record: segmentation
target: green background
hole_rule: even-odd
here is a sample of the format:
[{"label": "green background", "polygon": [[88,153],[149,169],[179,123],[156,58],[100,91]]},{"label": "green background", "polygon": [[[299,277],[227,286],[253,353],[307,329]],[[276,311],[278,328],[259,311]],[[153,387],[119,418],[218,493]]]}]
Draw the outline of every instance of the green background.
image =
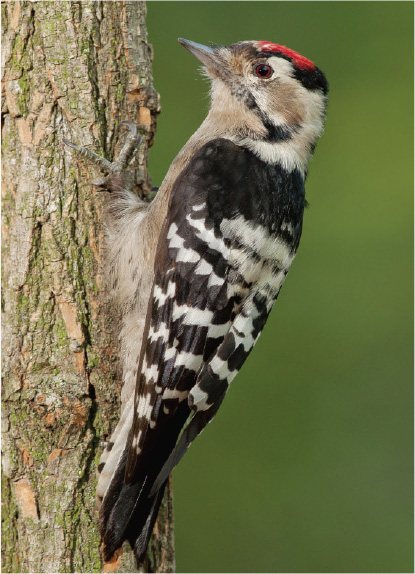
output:
[{"label": "green background", "polygon": [[327,74],[331,89],[326,129],[312,162],[306,188],[310,208],[306,211],[303,237],[297,258],[260,340],[238,376],[212,425],[199,437],[174,473],[177,567],[178,572],[413,572],[413,328],[413,222],[413,4],[408,2],[148,2],[148,37],[154,48],[154,78],[163,108],[149,162],[154,185],[160,184],[172,159],[203,120],[209,105],[207,81],[197,72],[199,64],[177,41],[178,36],[202,43],[228,44],[242,40],[265,40],[289,46],[317,63]]}]

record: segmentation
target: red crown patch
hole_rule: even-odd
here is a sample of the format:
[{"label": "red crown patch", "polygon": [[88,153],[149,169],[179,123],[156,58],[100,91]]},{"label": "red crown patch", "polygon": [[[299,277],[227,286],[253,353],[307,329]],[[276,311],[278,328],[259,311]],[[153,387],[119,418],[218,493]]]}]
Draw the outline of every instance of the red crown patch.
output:
[{"label": "red crown patch", "polygon": [[289,57],[292,61],[295,66],[301,69],[310,70],[316,69],[314,63],[298,53],[284,46],[264,41],[260,41],[262,42],[258,42],[262,52],[271,52],[283,54]]}]

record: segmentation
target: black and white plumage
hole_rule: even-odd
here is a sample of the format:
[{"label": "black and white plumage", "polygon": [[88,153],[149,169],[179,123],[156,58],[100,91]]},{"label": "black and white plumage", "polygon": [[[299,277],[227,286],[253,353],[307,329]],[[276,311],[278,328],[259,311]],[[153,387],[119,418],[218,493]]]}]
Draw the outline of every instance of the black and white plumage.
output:
[{"label": "black and white plumage", "polygon": [[322,72],[302,56],[282,46],[263,42],[242,42],[226,48],[208,48],[185,40],[180,41],[201,60],[212,80],[212,107],[206,120],[174,161],[153,204],[149,207],[122,191],[112,196],[112,219],[108,224],[110,259],[114,293],[123,308],[122,341],[125,379],[121,420],[101,460],[97,493],[102,502],[101,519],[105,558],[109,559],[126,538],[131,542],[138,563],[142,562],[169,474],[195,438],[214,417],[232,381],[258,339],[296,253],[300,239],[305,198],[304,187],[308,161],[322,130],[327,96],[327,83]]}]

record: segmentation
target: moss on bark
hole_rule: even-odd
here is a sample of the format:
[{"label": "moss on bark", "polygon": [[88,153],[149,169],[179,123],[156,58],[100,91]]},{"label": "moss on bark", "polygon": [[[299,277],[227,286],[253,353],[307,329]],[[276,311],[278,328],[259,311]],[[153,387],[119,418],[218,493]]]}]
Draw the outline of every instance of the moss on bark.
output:
[{"label": "moss on bark", "polygon": [[[105,197],[91,189],[91,166],[76,161],[62,143],[62,136],[112,158],[118,148],[118,124],[126,118],[140,124],[147,144],[133,165],[137,192],[148,198],[151,183],[146,171],[147,149],[154,136],[156,115],[159,111],[158,97],[152,85],[150,52],[145,25],[145,4],[141,2],[94,2],[87,0],[80,2],[2,2],[4,64],[2,82],[3,189],[2,294],[3,330],[3,501],[3,572],[99,572],[102,568],[95,496],[95,467],[101,451],[100,444],[113,430],[119,411],[121,376],[118,359],[116,310],[107,303],[101,265],[102,243],[102,214]],[[171,523],[171,501],[168,496],[157,531],[163,539],[155,537],[153,567],[158,572],[172,571],[174,565]],[[132,572],[134,568],[131,552],[125,551],[119,562],[106,566],[106,571]]]}]

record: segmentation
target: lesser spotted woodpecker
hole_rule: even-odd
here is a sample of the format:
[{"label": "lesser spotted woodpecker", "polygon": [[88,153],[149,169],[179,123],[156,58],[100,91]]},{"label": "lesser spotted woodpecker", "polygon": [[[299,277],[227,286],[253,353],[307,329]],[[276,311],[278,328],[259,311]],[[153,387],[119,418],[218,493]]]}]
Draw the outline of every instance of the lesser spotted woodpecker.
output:
[{"label": "lesser spotted woodpecker", "polygon": [[108,561],[126,538],[132,545],[138,564],[142,563],[169,474],[190,445],[216,413],[232,381],[258,339],[290,267],[300,242],[305,201],[304,185],[308,163],[324,125],[328,86],[324,73],[309,60],[284,46],[262,41],[239,42],[228,47],[208,47],[179,38],[179,42],[201,61],[212,81],[210,110],[204,122],[175,158],[153,202],[149,206],[124,189],[118,173],[107,182],[111,195],[107,232],[111,287],[123,313],[121,337],[123,380],[121,419],[100,461],[97,492],[101,505],[101,522],[105,557]]}]

